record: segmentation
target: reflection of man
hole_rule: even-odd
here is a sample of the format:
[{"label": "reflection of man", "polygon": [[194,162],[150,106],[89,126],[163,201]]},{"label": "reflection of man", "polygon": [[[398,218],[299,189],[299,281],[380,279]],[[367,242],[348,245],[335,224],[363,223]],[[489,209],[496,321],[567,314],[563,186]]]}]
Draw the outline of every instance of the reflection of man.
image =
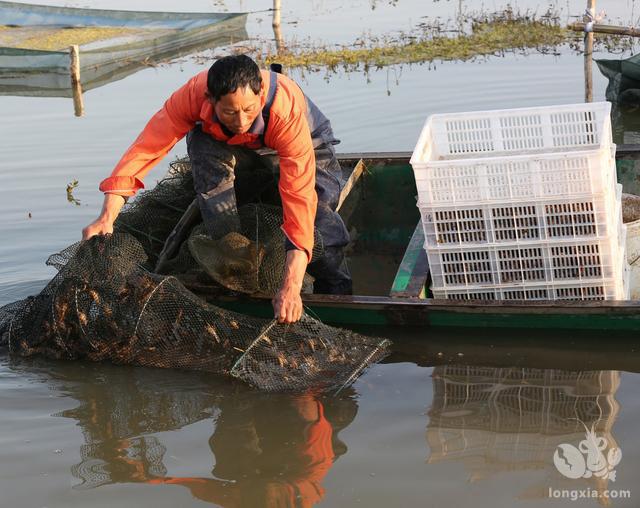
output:
[{"label": "reflection of man", "polygon": [[[209,380],[205,384],[198,373],[177,372],[169,379],[165,373],[152,369],[135,369],[127,373],[92,366],[97,382],[88,383],[84,368],[77,373],[78,381],[65,369],[64,390],[79,401],[79,406],[61,414],[65,417],[76,419],[87,442],[81,448],[82,462],[72,467],[72,474],[83,481],[77,488],[86,489],[117,483],[167,484],[184,486],[198,499],[227,507],[250,506],[310,506],[322,499],[324,492],[322,482],[336,458],[347,452],[337,434],[352,422],[358,407],[349,395],[324,399],[311,395],[266,394],[242,390],[227,383]],[[157,436],[157,432],[173,432],[216,413],[216,429],[208,441],[216,462],[211,477],[168,477],[164,462],[165,446]]]},{"label": "reflection of man", "polygon": [[[336,211],[341,183],[341,171],[332,145],[337,143],[329,121],[291,79],[274,72],[261,71],[249,57],[241,55],[225,57],[215,62],[208,72],[199,73],[171,96],[160,111],[154,115],[138,138],[125,154],[111,175],[100,185],[106,196],[100,216],[83,230],[83,238],[112,232],[115,219],[128,196],[143,188],[142,179],[179,140],[186,135],[196,190],[205,224],[214,224],[218,213],[237,210],[234,183],[236,172],[255,168],[256,162],[262,160],[254,152],[264,147],[273,148],[279,157],[279,188],[283,211],[283,230],[287,239],[285,247],[287,251],[284,282],[274,299],[275,316],[286,323],[298,320],[302,312],[300,293],[305,270],[315,277],[314,291],[321,293],[345,294],[351,292],[351,280],[343,261],[342,249],[348,242],[348,232]],[[323,239],[324,255],[312,261],[314,222]]]},{"label": "reflection of man", "polygon": [[[195,498],[229,508],[247,506],[286,507],[310,507],[320,501],[325,493],[321,483],[332,465],[335,457],[333,445],[333,428],[325,417],[322,403],[311,395],[293,398],[285,416],[279,411],[277,418],[267,417],[262,423],[255,406],[231,415],[230,421],[224,421],[225,413],[221,415],[217,429],[210,441],[216,460],[214,475],[229,481],[206,478],[189,478],[167,477],[150,479],[148,483],[181,485],[187,487]],[[288,425],[282,425],[283,415]]]}]

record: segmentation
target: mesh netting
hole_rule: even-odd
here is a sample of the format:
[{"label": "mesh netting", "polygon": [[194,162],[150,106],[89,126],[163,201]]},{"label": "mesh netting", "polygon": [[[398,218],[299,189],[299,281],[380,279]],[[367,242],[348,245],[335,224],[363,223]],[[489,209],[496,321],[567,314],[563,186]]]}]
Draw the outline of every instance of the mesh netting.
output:
[{"label": "mesh netting", "polygon": [[[213,280],[225,287],[238,292],[273,294],[282,286],[286,258],[285,243],[285,236],[282,230],[282,210],[276,207],[262,204],[248,204],[241,207],[234,214],[220,214],[215,223],[209,225],[209,231],[215,231],[214,236],[196,232],[192,233],[188,241],[189,251],[195,260]],[[322,255],[322,238],[315,234],[313,258]],[[311,283],[307,274],[306,282]]]},{"label": "mesh netting", "polygon": [[[276,390],[287,390],[289,386],[304,386],[307,379],[315,379],[319,381],[327,376],[340,378],[340,386],[349,386],[371,362],[379,360],[381,343],[366,353],[360,348],[358,335],[342,329],[340,335],[334,335],[335,329],[305,315],[294,325],[279,326],[276,321],[272,321],[249,345],[232,367],[231,374],[254,385],[266,384]],[[350,374],[345,378],[340,365],[350,364]],[[297,338],[302,328],[305,337],[304,341]],[[358,357],[357,363],[351,363]]]},{"label": "mesh netting", "polygon": [[623,222],[628,223],[636,221],[640,219],[640,197],[632,194],[622,193],[622,208]]},{"label": "mesh netting", "polygon": [[[272,295],[282,286],[286,258],[285,237],[282,229],[283,215],[281,207],[272,198],[266,203],[247,202],[242,196],[254,198],[249,189],[250,175],[242,175],[236,183],[239,207],[235,213],[221,213],[205,226],[200,215],[196,224],[186,230],[178,248],[177,254],[166,260],[159,272],[174,275],[184,282],[190,282],[199,278],[201,282],[208,281],[232,291],[252,294],[257,293]],[[173,162],[168,175],[151,190],[140,193],[136,199],[124,207],[114,225],[114,231],[129,233],[140,242],[148,259],[144,265],[153,272],[170,234],[196,196],[194,189],[190,162],[187,157]],[[324,255],[323,237],[315,230],[313,256],[314,260]],[[304,290],[310,290],[313,279],[305,274]],[[273,190],[277,195],[277,182],[273,181]],[[271,192],[265,191],[267,197]]]},{"label": "mesh netting", "polygon": [[186,289],[176,277],[153,274],[143,267],[149,262],[142,244],[129,234],[117,233],[76,244],[51,257],[47,263],[60,271],[39,295],[0,308],[0,343],[6,343],[12,353],[24,356],[40,355],[58,359],[81,359],[157,367],[202,370],[235,377],[263,390],[282,390],[331,389],[343,387],[353,382],[366,366],[385,357],[391,344],[386,340],[372,339],[348,331],[331,328],[308,317],[292,325],[283,325],[231,312],[208,304]]},{"label": "mesh netting", "polygon": [[128,233],[135,237],[141,244],[147,256],[146,266],[153,269],[168,237],[195,197],[193,182],[189,161],[183,159],[171,163],[171,168],[166,177],[157,183],[155,187],[149,191],[141,192],[137,195],[136,199],[127,204],[120,213],[114,225],[114,231]]}]

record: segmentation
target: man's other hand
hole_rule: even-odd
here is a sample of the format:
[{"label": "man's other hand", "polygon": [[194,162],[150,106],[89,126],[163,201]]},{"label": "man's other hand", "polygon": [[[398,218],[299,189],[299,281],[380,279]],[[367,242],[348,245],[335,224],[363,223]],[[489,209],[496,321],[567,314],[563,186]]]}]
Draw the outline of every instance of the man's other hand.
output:
[{"label": "man's other hand", "polygon": [[297,321],[301,318],[303,309],[302,300],[300,295],[300,291],[290,287],[283,287],[278,291],[273,300],[274,315],[279,323],[293,323]]},{"label": "man's other hand", "polygon": [[287,252],[284,281],[281,288],[272,300],[275,318],[281,323],[293,323],[297,321],[301,318],[303,310],[302,300],[300,294],[303,280],[307,265],[307,255],[302,251],[293,249]]}]

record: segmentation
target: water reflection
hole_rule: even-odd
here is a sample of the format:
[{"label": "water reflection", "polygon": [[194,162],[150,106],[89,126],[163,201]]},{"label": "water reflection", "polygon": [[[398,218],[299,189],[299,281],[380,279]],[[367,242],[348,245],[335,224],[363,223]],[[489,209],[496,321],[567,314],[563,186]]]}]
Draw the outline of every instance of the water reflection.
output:
[{"label": "water reflection", "polygon": [[[109,368],[84,365],[76,369],[63,367],[51,373],[62,382],[62,390],[79,402],[79,406],[56,415],[77,420],[86,441],[80,448],[81,461],[72,467],[71,474],[81,482],[74,488],[87,489],[119,483],[170,484],[185,487],[197,499],[222,506],[312,506],[324,496],[323,480],[337,458],[347,452],[337,434],[350,424],[358,410],[351,393],[337,398],[324,398],[313,394],[295,395],[257,393],[241,386],[210,379],[198,373],[173,372],[169,375],[149,369]],[[211,420],[211,435],[208,442],[214,465],[210,476],[177,476],[168,474],[166,459],[167,445],[158,433],[177,430],[206,419]]]},{"label": "water reflection", "polygon": [[426,437],[430,450],[428,463],[461,462],[469,473],[470,481],[477,482],[507,471],[536,471],[544,473],[544,480],[532,485],[520,494],[521,499],[549,499],[549,489],[572,489],[589,487],[601,493],[608,488],[608,480],[596,477],[575,480],[563,477],[554,466],[554,453],[560,444],[572,444],[577,447],[585,437],[585,427],[593,428],[598,436],[606,439],[610,448],[618,447],[612,429],[620,409],[615,394],[620,384],[620,372],[610,370],[586,371],[567,371],[555,369],[481,367],[460,365],[439,365],[433,371],[433,401],[429,413]]}]

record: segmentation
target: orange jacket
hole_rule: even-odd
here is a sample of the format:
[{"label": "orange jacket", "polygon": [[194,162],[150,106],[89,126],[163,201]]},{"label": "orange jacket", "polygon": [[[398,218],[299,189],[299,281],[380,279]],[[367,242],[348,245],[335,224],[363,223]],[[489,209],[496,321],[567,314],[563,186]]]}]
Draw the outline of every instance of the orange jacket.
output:
[{"label": "orange jacket", "polygon": [[[307,118],[307,106],[304,94],[295,82],[279,73],[276,92],[271,109],[267,130],[264,134],[264,144],[278,152],[280,160],[280,172],[279,189],[282,200],[284,233],[295,246],[305,251],[310,261],[313,247],[313,237],[317,198],[315,190],[315,156]],[[149,121],[142,132],[125,153],[109,177],[101,182],[100,191],[126,196],[131,196],[144,187],[142,179],[171,149],[182,138],[195,126],[196,122],[201,122],[203,131],[220,141],[253,149],[260,148],[262,144],[259,134],[247,133],[227,136],[214,118],[213,107],[205,96],[207,85],[207,70],[195,76],[173,94]],[[264,107],[271,74],[267,71],[262,71],[262,104]]]}]

